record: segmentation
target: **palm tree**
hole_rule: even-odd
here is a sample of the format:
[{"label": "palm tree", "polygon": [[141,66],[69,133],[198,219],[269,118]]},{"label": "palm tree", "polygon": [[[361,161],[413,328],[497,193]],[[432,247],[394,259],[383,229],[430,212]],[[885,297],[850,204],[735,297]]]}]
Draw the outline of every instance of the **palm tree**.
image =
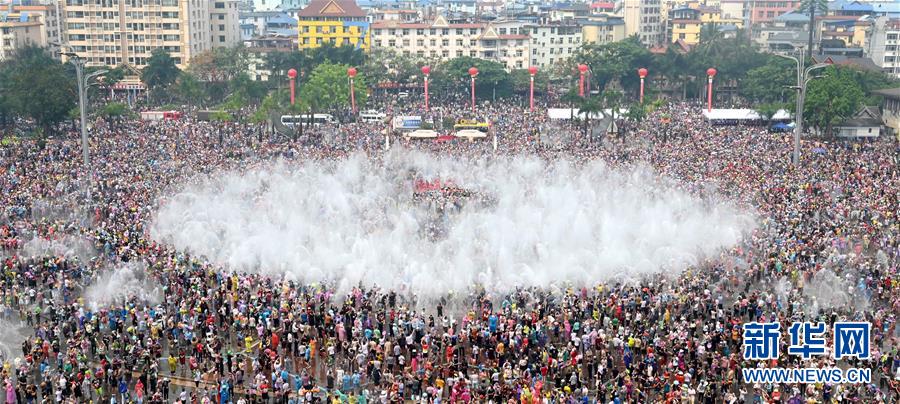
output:
[{"label": "palm tree", "polygon": [[817,11],[819,11],[824,14],[827,10],[827,0],[802,0],[800,8],[802,10],[806,10],[809,14],[809,30],[808,45],[807,58],[812,58],[815,24],[815,15]]},{"label": "palm tree", "polygon": [[603,105],[599,97],[590,96],[581,100],[578,107],[579,115],[584,115],[583,121],[584,123],[584,136],[587,138],[589,122],[593,115],[603,110]]}]

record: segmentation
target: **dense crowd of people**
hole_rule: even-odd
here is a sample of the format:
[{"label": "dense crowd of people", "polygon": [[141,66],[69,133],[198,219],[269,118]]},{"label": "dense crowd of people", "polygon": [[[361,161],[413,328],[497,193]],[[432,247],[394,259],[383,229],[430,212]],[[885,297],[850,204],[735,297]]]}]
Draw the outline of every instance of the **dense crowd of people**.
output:
[{"label": "dense crowd of people", "polygon": [[[717,192],[758,213],[759,226],[738,245],[678,275],[658,275],[630,283],[602,283],[561,288],[522,288],[498,297],[474,286],[468,295],[425,301],[398,291],[363,285],[342,296],[327,284],[305,284],[232,271],[152,240],[147,229],[155,209],[172,189],[199,174],[266,164],[276,158],[292,161],[341,158],[358,151],[378,160],[384,147],[383,123],[309,129],[304,141],[286,139],[250,125],[208,123],[187,119],[154,123],[134,121],[94,123],[90,145],[91,167],[84,167],[77,134],[44,140],[19,139],[0,148],[0,270],[0,320],[1,402],[218,403],[234,402],[325,403],[451,402],[456,403],[785,402],[789,403],[866,401],[884,403],[900,401],[900,333],[896,326],[900,305],[900,199],[900,149],[893,138],[863,143],[804,139],[802,165],[790,166],[791,139],[761,127],[709,126],[694,105],[674,103],[661,107],[640,122],[622,122],[619,134],[585,137],[580,124],[549,122],[543,105],[530,115],[520,105],[480,104],[477,119],[490,121],[499,141],[495,152],[490,141],[395,140],[394,145],[460,155],[533,154],[546,159],[601,160],[623,169],[646,164],[692,193]],[[867,321],[872,323],[871,360],[836,362],[826,356],[805,360],[786,355],[770,363],[742,359],[741,324],[752,321],[789,323],[799,321]],[[739,369],[764,365],[787,367],[853,366],[873,369],[871,384],[746,384]],[[84,296],[84,290],[104,275],[130,263],[139,263],[165,296],[154,302],[134,293],[100,304]],[[834,284],[838,301],[815,300],[805,290],[826,280]],[[433,105],[430,115],[454,119],[468,117],[462,104]],[[400,107],[393,103],[391,114],[416,112]]]}]

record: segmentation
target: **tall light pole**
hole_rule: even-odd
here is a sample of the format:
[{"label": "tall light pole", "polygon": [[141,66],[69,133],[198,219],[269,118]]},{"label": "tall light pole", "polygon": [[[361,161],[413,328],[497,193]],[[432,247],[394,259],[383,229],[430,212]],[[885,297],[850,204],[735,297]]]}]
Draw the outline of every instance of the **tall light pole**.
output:
[{"label": "tall light pole", "polygon": [[91,196],[90,184],[91,170],[88,139],[86,124],[86,116],[87,100],[86,89],[90,80],[98,76],[105,74],[109,70],[99,70],[91,73],[85,76],[84,73],[85,60],[73,52],[61,52],[61,55],[69,57],[71,62],[75,68],[76,72],[77,90],[78,88],[81,129],[81,138],[83,157],[83,161],[85,172],[88,178],[86,194],[89,199]]},{"label": "tall light pole", "polygon": [[805,63],[802,47],[798,48],[799,57],[789,56],[791,55],[775,54],[778,56],[794,61],[797,66],[797,84],[793,87],[797,92],[796,100],[795,123],[793,144],[792,163],[795,167],[799,167],[800,153],[800,138],[803,128],[803,111],[804,107],[806,86],[813,77],[809,77],[810,73],[815,70],[828,67],[828,63],[819,63],[804,69]]}]

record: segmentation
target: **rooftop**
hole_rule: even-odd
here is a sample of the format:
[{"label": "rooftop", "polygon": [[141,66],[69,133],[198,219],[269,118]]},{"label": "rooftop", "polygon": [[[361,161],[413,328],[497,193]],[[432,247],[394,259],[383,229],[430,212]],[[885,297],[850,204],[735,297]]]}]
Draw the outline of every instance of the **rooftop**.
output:
[{"label": "rooftop", "polygon": [[355,0],[311,0],[308,6],[302,9],[298,14],[299,17],[366,17],[366,12],[359,7]]}]

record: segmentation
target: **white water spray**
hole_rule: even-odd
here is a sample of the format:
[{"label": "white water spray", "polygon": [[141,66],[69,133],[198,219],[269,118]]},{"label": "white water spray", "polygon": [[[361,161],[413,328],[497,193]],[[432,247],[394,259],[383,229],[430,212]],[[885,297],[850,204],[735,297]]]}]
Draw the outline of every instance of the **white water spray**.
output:
[{"label": "white water spray", "polygon": [[149,276],[146,271],[146,264],[141,262],[129,262],[114,269],[101,274],[85,291],[84,295],[87,305],[92,311],[135,297],[140,301],[153,305],[157,304],[162,301],[163,292],[160,288]]},{"label": "white water spray", "polygon": [[[725,202],[691,196],[645,169],[629,172],[614,171],[598,161],[579,167],[564,160],[551,163],[529,157],[472,160],[444,158],[395,148],[378,163],[357,155],[344,160],[307,162],[296,168],[279,165],[242,172],[217,173],[185,187],[163,203],[152,224],[152,236],[187,252],[204,256],[230,270],[253,272],[308,281],[333,280],[343,289],[360,284],[381,286],[434,296],[480,284],[490,291],[507,291],[516,286],[547,286],[557,282],[587,285],[614,278],[634,278],[662,272],[680,273],[685,267],[736,243],[753,225],[753,218]],[[485,207],[467,205],[457,214],[441,219],[447,226],[443,239],[431,240],[420,231],[434,221],[434,212],[412,200],[412,177],[449,179],[461,187],[491,195],[498,203]]]}]

